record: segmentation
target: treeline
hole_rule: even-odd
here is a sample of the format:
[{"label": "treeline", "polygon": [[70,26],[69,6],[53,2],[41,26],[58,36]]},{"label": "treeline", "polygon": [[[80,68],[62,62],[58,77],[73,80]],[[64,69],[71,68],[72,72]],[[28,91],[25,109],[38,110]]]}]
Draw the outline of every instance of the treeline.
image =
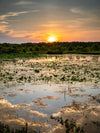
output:
[{"label": "treeline", "polygon": [[62,42],[46,43],[43,42],[39,43],[30,43],[14,44],[6,43],[0,44],[0,54],[27,54],[31,55],[46,54],[69,54],[67,53],[76,54],[100,54],[100,42]]}]

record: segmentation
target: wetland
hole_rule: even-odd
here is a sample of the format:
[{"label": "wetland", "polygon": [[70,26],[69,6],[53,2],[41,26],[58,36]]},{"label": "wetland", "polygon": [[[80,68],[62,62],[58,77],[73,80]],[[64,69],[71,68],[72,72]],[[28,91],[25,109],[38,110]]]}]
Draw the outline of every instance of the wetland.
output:
[{"label": "wetland", "polygon": [[0,59],[0,122],[1,122],[10,126],[8,127],[18,129],[23,127],[27,122],[28,126],[28,132],[47,133],[83,133],[81,132],[87,133],[91,132],[92,133],[100,133],[100,55],[88,55],[68,54],[58,55],[47,55],[43,57],[30,58]]}]

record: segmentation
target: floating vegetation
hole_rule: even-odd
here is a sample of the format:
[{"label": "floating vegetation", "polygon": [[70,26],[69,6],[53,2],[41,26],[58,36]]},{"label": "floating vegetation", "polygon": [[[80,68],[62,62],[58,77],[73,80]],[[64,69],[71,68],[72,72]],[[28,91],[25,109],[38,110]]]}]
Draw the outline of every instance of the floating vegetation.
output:
[{"label": "floating vegetation", "polygon": [[[24,122],[29,121],[31,126],[33,126],[33,129],[37,129],[39,133],[40,132],[51,132],[56,128],[60,129],[59,125],[62,127],[63,133],[83,133],[86,129],[86,123],[89,127],[89,122],[94,125],[95,131],[100,127],[100,124],[98,115],[100,109],[96,107],[90,111],[90,107],[86,112],[85,108],[91,104],[96,106],[100,104],[100,95],[98,95],[100,91],[99,89],[100,83],[100,56],[94,55],[45,55],[44,57],[32,58],[28,58],[30,59],[25,58],[19,59],[21,58],[5,60],[0,60],[0,87],[1,105],[0,112],[1,120],[7,121],[7,117],[11,118],[11,113],[16,119],[19,118],[25,120]],[[7,125],[0,123],[0,133],[35,133],[36,131],[32,131],[30,132],[29,127],[27,124],[21,129],[12,129]],[[56,111],[56,116],[60,113],[62,114],[61,117],[53,117],[52,114]],[[87,121],[88,118],[94,118],[91,120]],[[7,115],[3,117],[2,113]],[[69,115],[71,110],[74,111]],[[91,127],[90,126],[88,130],[89,132]],[[84,127],[84,131],[83,129],[80,125]],[[84,103],[87,105],[84,107]],[[7,107],[10,107],[8,111]],[[81,117],[83,123],[81,123]],[[4,105],[5,108],[3,108],[3,103]],[[61,109],[60,112],[57,111]],[[67,112],[67,108],[68,110],[70,112]],[[51,115],[51,117],[47,117]],[[64,119],[64,115],[66,116]]]},{"label": "floating vegetation", "polygon": [[[49,57],[44,57],[38,58],[38,60],[34,58],[34,59],[27,60],[29,59],[15,60],[13,63],[13,59],[11,60],[5,60],[0,63],[0,82],[7,82],[14,81],[23,82],[21,81],[28,82],[32,82],[40,80],[43,80],[47,82],[51,81],[56,82],[67,82],[65,83],[71,82],[69,83],[78,82],[90,82],[99,83],[100,75],[100,71],[99,56],[95,56],[95,59],[96,57],[98,61],[93,60],[94,56],[92,54],[91,56],[87,55],[79,55],[77,56],[81,58],[76,59],[77,55],[67,55],[55,57],[57,55]],[[91,61],[88,60],[91,59]]]},{"label": "floating vegetation", "polygon": [[41,72],[37,69],[33,70],[37,73]]}]

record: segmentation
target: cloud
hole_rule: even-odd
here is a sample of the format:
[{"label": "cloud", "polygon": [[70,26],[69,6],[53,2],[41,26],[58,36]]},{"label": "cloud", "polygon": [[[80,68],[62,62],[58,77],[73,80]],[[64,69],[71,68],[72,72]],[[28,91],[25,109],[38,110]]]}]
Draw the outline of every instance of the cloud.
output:
[{"label": "cloud", "polygon": [[36,2],[28,1],[20,1],[14,4],[15,5],[19,5],[17,6],[22,5],[22,6],[25,5],[30,5],[35,3]]},{"label": "cloud", "polygon": [[83,14],[83,11],[77,8],[72,8],[69,10],[73,13],[79,14]]},{"label": "cloud", "polygon": [[29,10],[31,11],[27,11],[15,12],[9,12],[6,14],[0,16],[0,20],[2,21],[9,17],[14,16],[12,17],[17,16],[21,14],[24,14],[34,12],[35,13],[40,11],[38,10]]},{"label": "cloud", "polygon": [[4,20],[9,17],[14,16],[19,16],[17,15],[28,13],[30,11],[24,11],[20,12],[9,12],[6,14],[0,16],[0,20]]},{"label": "cloud", "polygon": [[9,31],[8,26],[7,24],[2,24],[0,21],[0,32],[5,33],[7,35],[14,33],[13,32],[13,30],[11,28]]},{"label": "cloud", "polygon": [[3,24],[7,24],[9,23],[5,21],[1,21],[0,24],[0,25]]},{"label": "cloud", "polygon": [[[4,6],[0,5],[1,6],[0,11],[1,10],[0,21],[0,31],[6,35],[7,35],[13,38],[24,38],[27,40],[45,41],[49,34],[51,35],[55,35],[59,38],[62,38],[58,40],[62,40],[65,36],[69,39],[78,36],[77,38],[81,36],[77,33],[81,33],[89,31],[91,35],[91,31],[95,31],[100,30],[100,18],[99,16],[100,10],[97,8],[89,6],[90,2],[88,4],[88,0],[87,0],[87,4],[83,1],[77,0],[76,4],[73,0],[68,1],[62,0],[62,3],[60,0],[52,2],[47,0],[46,2],[40,0],[34,1],[36,0],[20,0],[16,1],[10,0],[10,4],[9,5],[7,1],[6,4],[8,4],[8,7],[1,9],[2,7]],[[4,4],[5,6],[5,1]],[[71,36],[73,37],[68,37]]]},{"label": "cloud", "polygon": [[28,13],[28,11],[25,11],[21,12],[9,12],[6,14],[0,16],[0,32],[4,33],[8,35],[14,32],[13,31],[12,29],[9,29],[9,23],[7,22],[7,18],[12,16],[14,16],[12,17],[17,16],[21,14]]},{"label": "cloud", "polygon": [[7,14],[1,15],[0,16],[0,32],[5,33],[7,35],[12,35],[10,34],[14,33],[14,30],[9,28],[9,24],[8,19],[10,17],[14,17],[18,16],[22,14],[30,13],[34,12],[35,13],[40,11],[38,10],[31,10],[29,11],[14,12],[8,12]]},{"label": "cloud", "polygon": [[37,111],[30,110],[29,112],[33,114],[38,116],[39,117],[47,117],[47,114],[42,113]]}]

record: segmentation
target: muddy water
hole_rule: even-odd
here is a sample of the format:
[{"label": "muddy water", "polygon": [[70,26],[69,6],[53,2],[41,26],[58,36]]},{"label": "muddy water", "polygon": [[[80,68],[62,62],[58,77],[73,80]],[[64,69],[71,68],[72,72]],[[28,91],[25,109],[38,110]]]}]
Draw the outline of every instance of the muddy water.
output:
[{"label": "muddy water", "polygon": [[[90,56],[80,55],[67,55],[61,56],[56,55],[58,56],[48,56],[45,58],[17,60],[16,63],[11,61],[3,62],[2,62],[0,67],[2,73],[1,77],[0,92],[0,121],[13,125],[13,122],[17,123],[17,125],[21,125],[27,121],[31,123],[31,125],[36,124],[32,127],[35,127],[43,132],[45,131],[49,132],[49,130],[52,126],[52,130],[51,132],[53,133],[53,128],[58,125],[58,123],[52,120],[50,120],[50,116],[54,114],[61,113],[62,109],[67,110],[65,109],[70,108],[77,103],[81,103],[80,106],[86,105],[87,106],[93,106],[100,107],[100,82],[99,78],[100,70],[100,56],[96,56],[88,55]],[[22,79],[19,83],[18,77],[24,76],[27,75],[31,77],[30,83]],[[12,77],[10,79],[9,76],[5,73],[8,73],[9,71]],[[3,80],[7,80],[7,82],[2,82]],[[40,70],[40,72],[36,71],[36,69]],[[48,79],[44,80],[45,76]],[[78,82],[78,75],[80,79]],[[33,78],[36,77],[35,81]],[[52,75],[58,75],[56,76],[52,77],[54,76]],[[10,80],[13,78],[15,80]],[[81,80],[81,79],[85,79],[86,80]],[[7,76],[3,76],[4,74]],[[40,126],[45,125],[42,127]],[[40,76],[43,75],[42,77]],[[70,74],[70,79],[69,77]],[[27,78],[29,77],[24,77]]]}]

